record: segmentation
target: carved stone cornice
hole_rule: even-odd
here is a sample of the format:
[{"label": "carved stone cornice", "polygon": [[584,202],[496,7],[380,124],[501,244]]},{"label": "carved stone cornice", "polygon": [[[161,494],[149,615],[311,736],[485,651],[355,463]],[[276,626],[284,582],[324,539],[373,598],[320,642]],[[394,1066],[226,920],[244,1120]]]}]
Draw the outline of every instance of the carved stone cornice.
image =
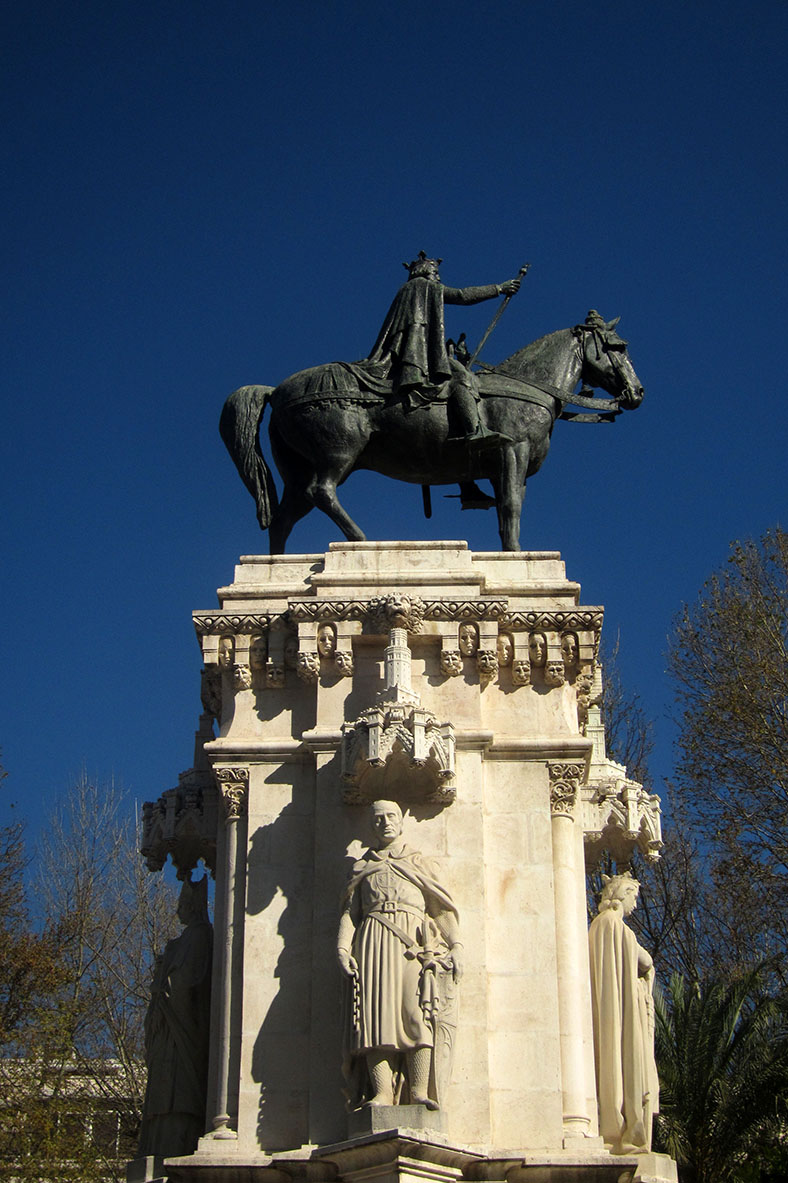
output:
[{"label": "carved stone cornice", "polygon": [[249,782],[249,766],[214,766],[214,772],[224,808],[226,822],[236,821],[246,813],[246,800]]},{"label": "carved stone cornice", "polygon": [[[290,599],[288,605],[289,618],[295,623],[303,621],[336,621],[355,620],[364,623],[368,630],[377,627],[380,634],[386,634],[391,626],[388,608],[389,603],[398,597],[388,596],[369,599],[320,599],[316,598]],[[439,621],[484,621],[501,620],[507,611],[508,600],[501,598],[446,599],[422,600],[417,597],[409,597],[411,608],[405,624],[396,627],[406,627],[410,633],[419,631],[422,620]]]},{"label": "carved stone cornice", "polygon": [[604,609],[599,607],[562,610],[531,610],[506,612],[501,621],[506,627],[516,631],[547,631],[559,633],[569,630],[576,631],[589,631],[599,635],[603,624]]},{"label": "carved stone cornice", "polygon": [[548,762],[547,766],[550,782],[550,807],[552,816],[573,818],[581,779],[584,772],[584,765],[580,763],[558,762]]},{"label": "carved stone cornice", "polygon": [[197,612],[192,614],[196,633],[199,638],[208,635],[241,635],[257,633],[265,629],[270,625],[272,618],[270,614],[248,613]]}]

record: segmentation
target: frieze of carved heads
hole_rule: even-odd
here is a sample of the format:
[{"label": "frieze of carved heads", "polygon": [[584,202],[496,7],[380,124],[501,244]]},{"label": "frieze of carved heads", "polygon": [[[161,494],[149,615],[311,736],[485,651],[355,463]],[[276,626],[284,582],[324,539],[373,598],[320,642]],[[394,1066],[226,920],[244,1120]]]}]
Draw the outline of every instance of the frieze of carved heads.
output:
[{"label": "frieze of carved heads", "polygon": [[247,766],[214,766],[214,772],[224,810],[224,815],[227,822],[235,821],[245,815],[249,780],[249,770]]},{"label": "frieze of carved heads", "polygon": [[166,791],[156,802],[144,802],[142,809],[142,833],[140,849],[149,871],[161,871],[169,855],[180,880],[187,880],[201,858],[212,873],[215,869],[217,812],[218,807],[217,792],[208,773],[193,769],[180,775],[178,786]]},{"label": "frieze of carved heads", "polygon": [[[586,861],[589,866],[595,866],[604,853],[609,853],[619,865],[627,865],[636,849],[649,862],[658,862],[663,843],[661,833],[661,811],[659,795],[649,792],[640,784],[626,777],[622,766],[610,761],[608,766],[613,775],[608,779],[592,782],[583,789],[584,834]],[[621,775],[616,776],[616,769]]]},{"label": "frieze of carved heads", "polygon": [[550,791],[550,809],[553,816],[573,817],[577,800],[580,782],[584,772],[584,765],[580,763],[568,762],[548,762],[547,766],[548,770]]}]

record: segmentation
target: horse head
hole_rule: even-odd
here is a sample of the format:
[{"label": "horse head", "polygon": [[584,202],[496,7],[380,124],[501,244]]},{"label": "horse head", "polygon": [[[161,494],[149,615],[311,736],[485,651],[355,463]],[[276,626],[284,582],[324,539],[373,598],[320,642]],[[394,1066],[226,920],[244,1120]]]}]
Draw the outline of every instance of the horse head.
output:
[{"label": "horse head", "polygon": [[616,399],[623,409],[633,409],[639,406],[643,398],[644,390],[635,372],[627,351],[627,342],[615,331],[620,317],[606,323],[596,311],[591,311],[583,324],[576,326],[573,332],[578,341],[581,357],[583,381],[592,386],[599,387]]}]

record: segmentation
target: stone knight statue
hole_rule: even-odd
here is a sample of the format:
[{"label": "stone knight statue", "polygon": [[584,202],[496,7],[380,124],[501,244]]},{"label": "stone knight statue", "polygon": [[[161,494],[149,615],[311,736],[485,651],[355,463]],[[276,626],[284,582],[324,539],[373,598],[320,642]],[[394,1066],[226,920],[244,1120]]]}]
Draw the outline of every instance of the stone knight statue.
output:
[{"label": "stone knight statue", "polygon": [[609,878],[603,875],[604,886],[598,912],[589,929],[589,938],[594,1044],[600,1131],[606,1147],[616,1154],[650,1152],[653,1115],[658,1112],[659,1086],[654,1055],[653,960],[624,922],[636,907],[639,885],[628,873]]},{"label": "stone knight statue", "polygon": [[372,803],[372,823],[379,844],[354,865],[344,894],[337,944],[338,962],[348,981],[349,998],[344,1070],[350,1107],[410,1104],[439,1108],[449,1072],[456,1005],[456,985],[462,972],[457,910],[446,889],[437,880],[429,861],[402,842],[403,813],[395,802],[381,800]]}]

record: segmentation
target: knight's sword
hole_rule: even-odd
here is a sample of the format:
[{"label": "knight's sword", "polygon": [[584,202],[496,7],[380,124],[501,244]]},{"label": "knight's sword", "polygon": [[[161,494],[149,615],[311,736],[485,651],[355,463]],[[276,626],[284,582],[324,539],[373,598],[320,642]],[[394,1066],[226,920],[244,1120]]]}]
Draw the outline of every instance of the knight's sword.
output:
[{"label": "knight's sword", "polygon": [[[498,322],[505,309],[512,298],[512,295],[507,295],[501,303],[475,351],[468,364],[468,369],[478,358],[484,346]],[[524,278],[530,267],[531,263],[527,263],[520,268],[519,274],[520,278]]]}]

